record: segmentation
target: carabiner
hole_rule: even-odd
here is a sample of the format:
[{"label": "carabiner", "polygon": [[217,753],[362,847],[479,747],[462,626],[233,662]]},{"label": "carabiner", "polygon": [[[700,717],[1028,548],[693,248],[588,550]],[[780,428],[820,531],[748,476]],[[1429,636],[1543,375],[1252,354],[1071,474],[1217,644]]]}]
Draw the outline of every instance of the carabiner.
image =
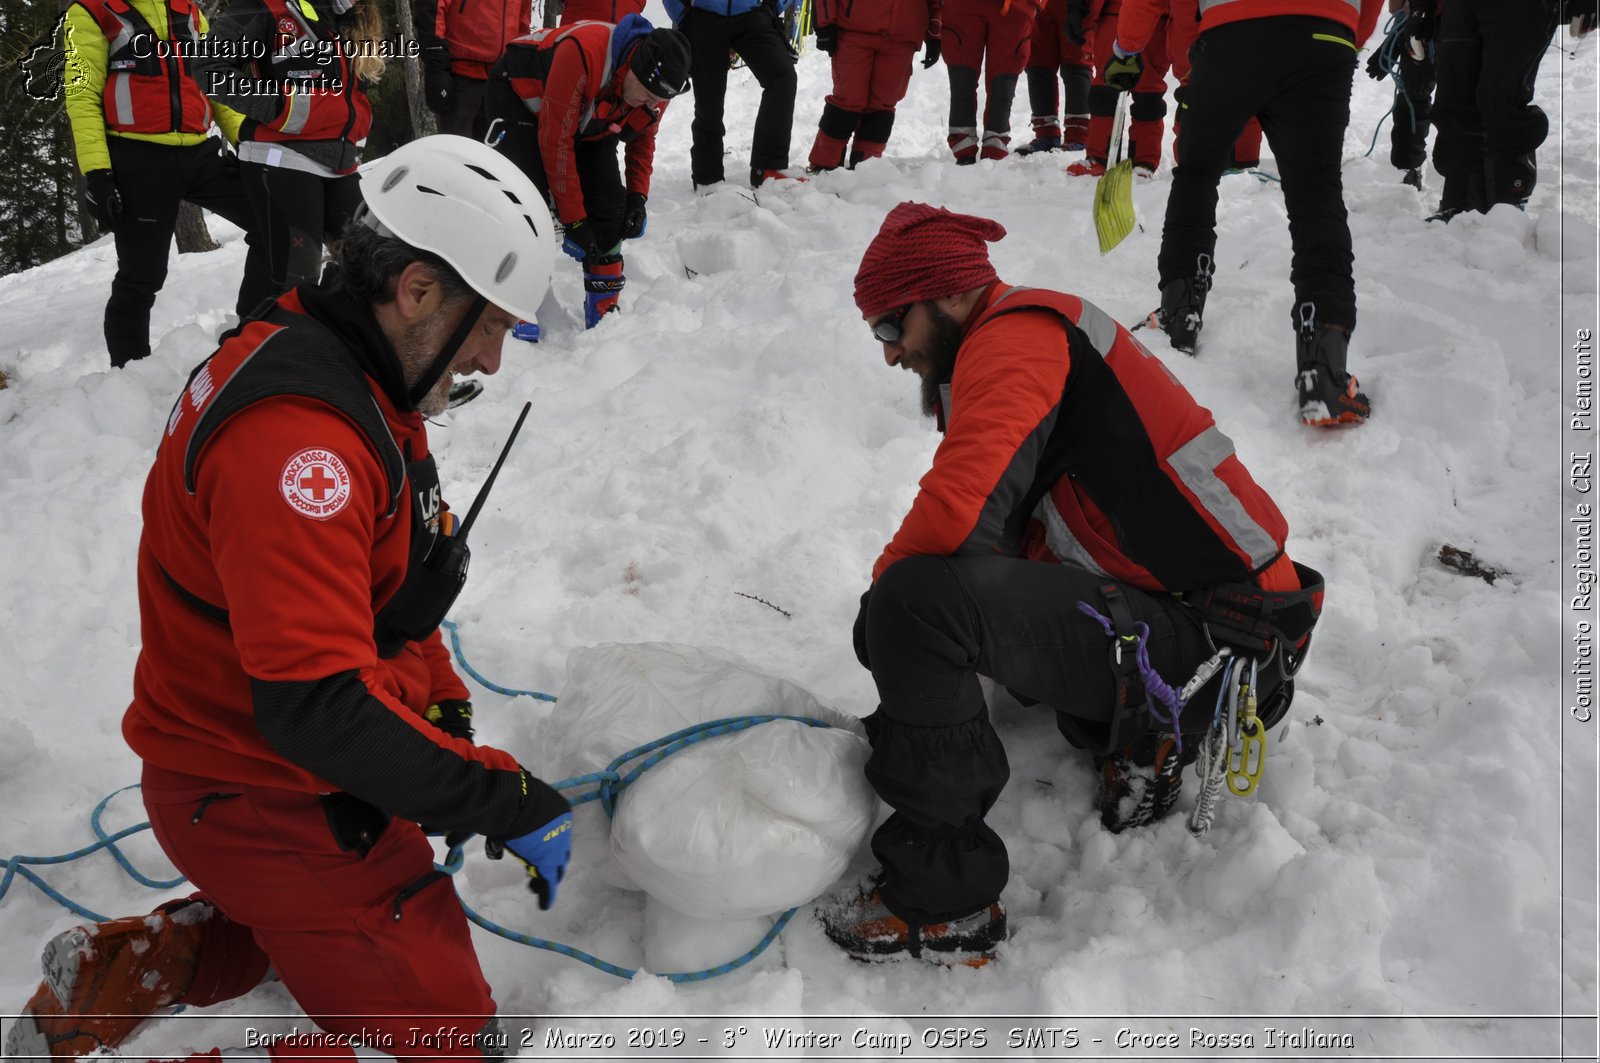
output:
[{"label": "carabiner", "polygon": [[1263,728],[1258,719],[1251,718],[1241,723],[1240,746],[1229,748],[1227,781],[1230,794],[1237,796],[1248,796],[1253,793],[1259,783],[1264,767],[1267,750]]}]

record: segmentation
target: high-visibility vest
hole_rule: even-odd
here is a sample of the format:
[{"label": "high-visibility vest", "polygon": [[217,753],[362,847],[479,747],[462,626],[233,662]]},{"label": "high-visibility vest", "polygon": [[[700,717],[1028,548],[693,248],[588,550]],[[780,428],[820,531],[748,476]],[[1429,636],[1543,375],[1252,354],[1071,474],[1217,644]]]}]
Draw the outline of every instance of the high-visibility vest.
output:
[{"label": "high-visibility vest", "polygon": [[158,134],[173,132],[204,134],[211,124],[210,104],[190,68],[189,60],[200,40],[197,12],[190,0],[166,0],[168,37],[162,38],[141,13],[124,0],[79,0],[103,31],[109,46],[102,98],[106,129],[119,133]]}]

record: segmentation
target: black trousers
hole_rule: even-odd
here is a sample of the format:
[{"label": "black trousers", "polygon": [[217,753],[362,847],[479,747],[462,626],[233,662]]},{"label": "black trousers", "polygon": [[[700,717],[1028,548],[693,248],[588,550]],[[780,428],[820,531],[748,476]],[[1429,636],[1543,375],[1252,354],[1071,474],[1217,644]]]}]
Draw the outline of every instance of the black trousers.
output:
[{"label": "black trousers", "polygon": [[487,84],[486,79],[466,77],[452,73],[454,97],[451,113],[437,117],[438,132],[470,137],[481,141],[485,136],[486,124],[483,113],[485,89]]},{"label": "black trousers", "polygon": [[[864,607],[865,651],[881,703],[867,725],[873,748],[865,773],[878,794],[895,811],[873,836],[872,847],[885,872],[880,894],[891,911],[914,924],[930,924],[969,913],[998,898],[1010,872],[1005,844],[984,819],[1009,778],[1006,752],[988,717],[978,678],[986,675],[1024,700],[1057,711],[1060,729],[1076,744],[1096,744],[1107,732],[1116,699],[1116,678],[1111,661],[1112,643],[1098,623],[1078,610],[1079,600],[1110,616],[1102,588],[1109,580],[1074,566],[1001,557],[907,557],[882,573]],[[1212,653],[1200,621],[1175,599],[1122,587],[1133,617],[1150,625],[1149,661],[1169,684],[1179,688]],[[1217,679],[1192,698],[1181,729],[1197,736],[1209,728]]]},{"label": "black trousers", "polygon": [[[622,222],[626,204],[625,187],[618,160],[618,137],[576,141],[575,156],[587,220],[602,252],[611,252],[623,239]],[[490,79],[484,95],[485,115],[498,151],[516,164],[550,202],[549,181],[539,148],[537,119],[503,78]],[[560,219],[552,201],[551,214]]]},{"label": "black trousers", "polygon": [[740,15],[726,16],[691,8],[680,27],[692,43],[691,76],[695,115],[692,123],[691,176],[697,186],[724,180],[724,115],[730,50],[737,52],[763,89],[753,136],[750,160],[751,171],[787,168],[797,83],[794,61],[780,20],[774,9],[762,6]]},{"label": "black trousers", "polygon": [[109,135],[106,139],[123,211],[113,233],[118,263],[104,315],[104,334],[112,366],[121,366],[150,354],[150,312],[165,280],[180,203],[186,200],[222,217],[245,230],[247,249],[244,272],[235,307],[241,319],[263,300],[273,294],[263,247],[233,156],[224,156],[216,138],[194,146],[173,146]]},{"label": "black trousers", "polygon": [[1191,51],[1192,68],[1178,140],[1178,159],[1166,212],[1158,268],[1161,286],[1194,273],[1199,254],[1215,255],[1217,188],[1223,173],[1232,163],[1233,144],[1249,118],[1258,117],[1279,167],[1292,244],[1291,280],[1296,304],[1314,302],[1317,322],[1353,329],[1356,321],[1352,244],[1342,192],[1341,160],[1357,54],[1350,29],[1335,21],[1303,16],[1277,16],[1232,22],[1201,33]]},{"label": "black trousers", "polygon": [[1445,178],[1442,207],[1485,210],[1495,202],[1523,202],[1536,183],[1535,153],[1548,134],[1548,118],[1532,101],[1536,72],[1555,31],[1555,17],[1543,0],[1451,0],[1445,6],[1438,34],[1436,55],[1438,86],[1433,115],[1438,134],[1434,156],[1435,169]]},{"label": "black trousers", "polygon": [[356,174],[330,178],[289,168],[241,162],[241,172],[255,215],[257,229],[264,237],[274,295],[301,284],[314,283],[320,278],[323,244],[338,237],[362,201]]},{"label": "black trousers", "polygon": [[1418,60],[1403,50],[1398,67],[1403,88],[1396,88],[1391,116],[1391,164],[1398,169],[1407,170],[1420,168],[1428,159],[1427,140],[1431,129],[1432,101],[1436,80],[1434,59],[1431,55]]}]

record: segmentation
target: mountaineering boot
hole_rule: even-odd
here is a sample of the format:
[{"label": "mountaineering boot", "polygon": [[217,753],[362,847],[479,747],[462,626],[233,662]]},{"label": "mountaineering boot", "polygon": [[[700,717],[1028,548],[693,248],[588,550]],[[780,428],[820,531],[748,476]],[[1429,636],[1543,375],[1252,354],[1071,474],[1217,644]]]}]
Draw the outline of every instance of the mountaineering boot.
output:
[{"label": "mountaineering boot", "polygon": [[1420,168],[1411,168],[1406,171],[1402,178],[1402,183],[1415,189],[1421,191],[1423,187],[1423,177]]},{"label": "mountaineering boot", "polygon": [[624,288],[623,258],[619,253],[587,259],[584,263],[585,311],[585,329],[593,329],[605,314],[617,311],[620,292]]},{"label": "mountaineering boot", "polygon": [[525,342],[536,343],[540,342],[540,326],[535,322],[523,321],[519,320],[511,331],[514,339]]},{"label": "mountaineering boot", "polygon": [[798,183],[806,183],[807,178],[789,174],[784,169],[766,168],[751,168],[751,188],[759,188],[768,181],[794,181]]},{"label": "mountaineering boot", "polygon": [[981,159],[998,160],[1007,158],[1009,154],[1010,133],[1003,133],[991,130],[985,130],[980,153]]},{"label": "mountaineering boot", "polygon": [[1198,334],[1202,327],[1203,312],[1207,294],[1212,284],[1213,264],[1210,254],[1202,253],[1197,256],[1196,271],[1191,277],[1174,279],[1162,287],[1160,308],[1152,313],[1146,321],[1147,326],[1159,328],[1166,332],[1174,349],[1193,355],[1196,349]]},{"label": "mountaineering boot", "polygon": [[[1017,147],[1016,152],[1019,156],[1026,156],[1038,152],[1046,152],[1058,150],[1062,145],[1061,126],[1054,114],[1032,116],[1031,123],[1034,136],[1030,143]],[[1054,71],[1049,75],[1054,79]]]},{"label": "mountaineering boot", "polygon": [[67,1060],[118,1046],[154,1011],[177,1002],[190,990],[198,970],[205,923],[215,915],[210,905],[198,900],[182,900],[160,906],[154,913],[69,929],[49,940],[42,953],[44,979],[5,1036],[4,1056]]},{"label": "mountaineering boot", "polygon": [[1346,370],[1349,333],[1337,327],[1315,324],[1315,304],[1307,302],[1298,306],[1299,326],[1297,333],[1297,371],[1296,380],[1301,422],[1309,426],[1335,427],[1359,424],[1370,416],[1370,400],[1360,391],[1357,379]]},{"label": "mountaineering boot", "polygon": [[1066,167],[1065,172],[1073,176],[1102,176],[1106,171],[1106,160],[1087,156],[1085,159],[1073,163]]},{"label": "mountaineering boot", "polygon": [[876,878],[857,888],[855,896],[842,898],[815,911],[828,937],[852,958],[866,963],[898,960],[909,956],[948,966],[982,967],[994,958],[994,949],[1008,936],[1004,907],[996,900],[963,917],[924,926],[911,925],[891,913],[883,903]]},{"label": "mountaineering boot", "polygon": [[1110,833],[1119,833],[1131,827],[1143,826],[1161,819],[1171,812],[1181,791],[1182,769],[1198,755],[1199,735],[1180,754],[1173,734],[1149,735],[1132,745],[1093,759],[1102,778],[1097,802],[1102,824]]},{"label": "mountaineering boot", "polygon": [[1064,118],[1062,128],[1063,150],[1074,151],[1084,150],[1087,142],[1090,116],[1086,114],[1067,114]]}]

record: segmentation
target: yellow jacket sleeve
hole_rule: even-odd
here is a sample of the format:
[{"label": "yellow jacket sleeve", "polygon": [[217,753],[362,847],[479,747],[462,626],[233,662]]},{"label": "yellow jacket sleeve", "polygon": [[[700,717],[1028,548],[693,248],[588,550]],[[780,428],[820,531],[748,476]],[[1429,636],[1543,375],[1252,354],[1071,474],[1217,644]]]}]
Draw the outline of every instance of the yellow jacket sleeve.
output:
[{"label": "yellow jacket sleeve", "polygon": [[75,3],[69,8],[65,24],[65,105],[71,125],[78,166],[83,173],[112,167],[107,149],[103,94],[107,71],[108,42],[93,16],[81,5]]}]

